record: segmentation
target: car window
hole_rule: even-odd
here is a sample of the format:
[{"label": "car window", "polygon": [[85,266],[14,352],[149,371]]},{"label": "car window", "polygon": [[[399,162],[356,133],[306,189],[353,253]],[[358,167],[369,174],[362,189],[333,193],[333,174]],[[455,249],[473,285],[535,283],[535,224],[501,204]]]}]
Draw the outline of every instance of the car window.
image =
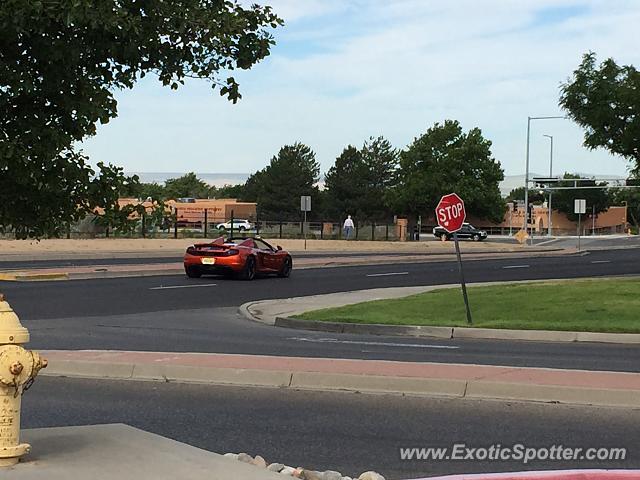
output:
[{"label": "car window", "polygon": [[254,242],[256,246],[255,248],[263,249],[272,250],[272,249],[267,243],[263,241],[258,239],[254,239]]}]

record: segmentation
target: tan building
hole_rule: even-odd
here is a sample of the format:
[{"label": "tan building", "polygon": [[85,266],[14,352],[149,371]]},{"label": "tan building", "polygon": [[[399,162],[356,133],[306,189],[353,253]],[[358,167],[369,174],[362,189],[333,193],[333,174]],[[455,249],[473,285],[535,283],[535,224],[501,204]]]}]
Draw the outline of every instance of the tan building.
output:
[{"label": "tan building", "polygon": [[[595,218],[588,212],[582,216],[581,226],[582,234],[586,235],[595,234],[601,234],[624,233],[628,227],[626,206],[611,206],[607,211],[596,214]],[[553,235],[576,235],[578,231],[578,222],[569,220],[565,214],[553,209],[551,219]],[[485,226],[491,228],[496,228],[516,230],[522,228],[525,213],[522,208],[515,212],[507,210],[503,222],[492,225],[482,221],[476,221],[477,226]],[[541,206],[534,206],[533,215],[533,222],[530,226],[535,233],[547,233],[549,225],[548,208]]]},{"label": "tan building", "polygon": [[248,202],[239,202],[235,199],[191,199],[190,201],[182,202],[171,200],[167,201],[166,205],[170,207],[177,215],[177,219],[179,223],[190,224],[197,224],[204,221],[205,210],[207,214],[207,221],[211,223],[224,222],[230,220],[232,216],[237,219],[245,219],[251,221],[255,221],[256,217],[256,203]]}]

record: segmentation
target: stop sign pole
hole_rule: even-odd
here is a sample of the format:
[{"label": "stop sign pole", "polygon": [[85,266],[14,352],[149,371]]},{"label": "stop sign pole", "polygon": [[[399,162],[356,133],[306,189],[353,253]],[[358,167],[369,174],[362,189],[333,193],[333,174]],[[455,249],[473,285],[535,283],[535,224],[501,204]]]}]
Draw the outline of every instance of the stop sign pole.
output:
[{"label": "stop sign pole", "polygon": [[463,200],[456,193],[451,193],[442,197],[435,210],[438,225],[447,232],[453,235],[458,263],[462,290],[468,324],[472,324],[472,319],[468,299],[460,250],[457,232],[461,229],[466,218],[466,213]]}]

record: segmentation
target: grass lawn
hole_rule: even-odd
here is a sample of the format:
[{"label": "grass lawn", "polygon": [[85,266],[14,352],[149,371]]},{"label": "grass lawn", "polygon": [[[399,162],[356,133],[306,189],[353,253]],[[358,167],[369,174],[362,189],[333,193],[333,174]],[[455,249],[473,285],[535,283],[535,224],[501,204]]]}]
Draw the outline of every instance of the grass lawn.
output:
[{"label": "grass lawn", "polygon": [[[493,328],[640,333],[640,279],[591,280],[561,281],[549,283],[524,283],[467,288],[474,327]],[[379,324],[414,325],[467,326],[463,300],[460,288],[450,288],[411,296],[399,299],[372,301],[343,307],[319,310],[296,316],[306,320]]]}]

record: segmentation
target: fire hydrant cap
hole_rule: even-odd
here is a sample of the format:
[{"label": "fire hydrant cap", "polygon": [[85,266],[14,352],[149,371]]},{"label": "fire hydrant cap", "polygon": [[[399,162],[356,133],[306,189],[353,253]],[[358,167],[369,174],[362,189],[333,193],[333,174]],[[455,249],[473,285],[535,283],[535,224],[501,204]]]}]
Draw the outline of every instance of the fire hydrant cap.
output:
[{"label": "fire hydrant cap", "polygon": [[28,342],[30,337],[27,329],[21,325],[20,320],[11,307],[8,302],[4,301],[4,297],[0,293],[0,344],[23,344]]}]

